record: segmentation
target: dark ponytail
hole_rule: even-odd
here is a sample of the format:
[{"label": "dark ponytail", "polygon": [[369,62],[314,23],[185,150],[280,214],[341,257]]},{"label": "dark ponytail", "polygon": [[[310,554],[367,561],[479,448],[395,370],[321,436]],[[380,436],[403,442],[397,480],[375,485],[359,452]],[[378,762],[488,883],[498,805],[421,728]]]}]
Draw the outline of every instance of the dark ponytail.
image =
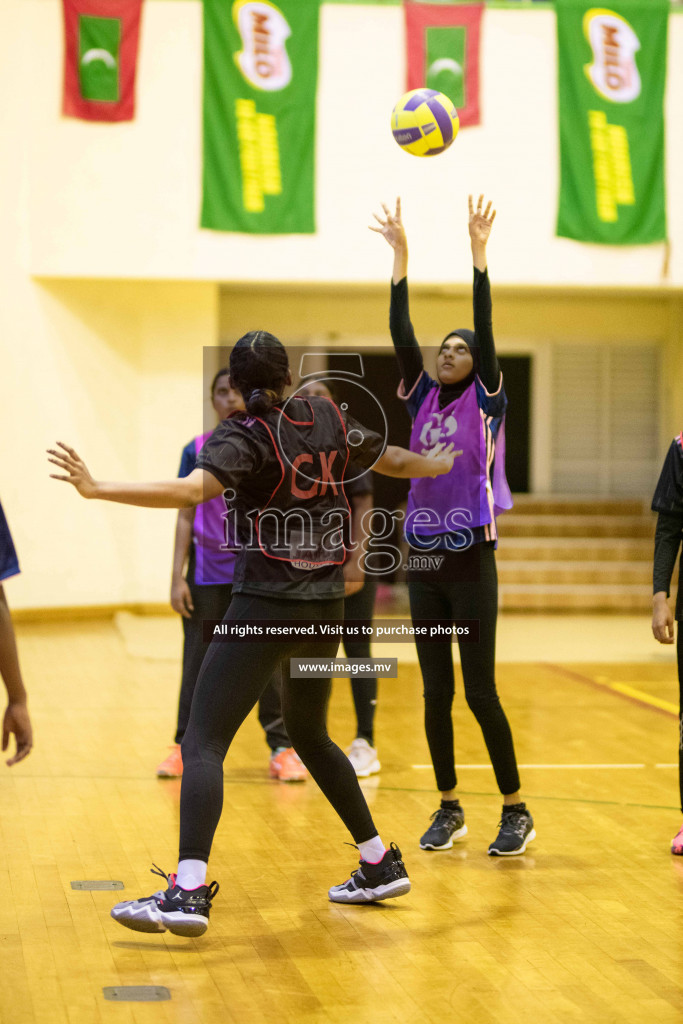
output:
[{"label": "dark ponytail", "polygon": [[245,402],[246,410],[250,415],[257,416],[265,415],[281,397],[286,384],[289,371],[288,357],[283,345],[274,335],[264,331],[253,331],[244,335],[235,345],[230,356],[230,375],[234,386],[241,392]]},{"label": "dark ponytail", "polygon": [[280,396],[270,389],[264,389],[258,388],[252,391],[246,404],[246,409],[249,414],[255,416],[264,416],[270,409]]}]

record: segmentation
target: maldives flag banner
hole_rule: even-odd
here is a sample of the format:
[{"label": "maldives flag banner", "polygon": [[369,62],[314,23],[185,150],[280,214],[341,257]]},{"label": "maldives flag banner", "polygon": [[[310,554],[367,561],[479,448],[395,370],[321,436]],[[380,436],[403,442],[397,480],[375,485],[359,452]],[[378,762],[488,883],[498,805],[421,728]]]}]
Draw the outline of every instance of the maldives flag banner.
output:
[{"label": "maldives flag banner", "polygon": [[669,0],[617,0],[608,8],[591,6],[587,0],[556,0],[559,70],[560,191],[556,235],[586,242],[619,245],[645,244],[666,240],[664,93],[665,89]]},{"label": "maldives flag banner", "polygon": [[407,90],[427,87],[443,93],[451,99],[458,111],[460,128],[480,124],[479,79],[480,32],[483,4],[458,4],[453,6],[419,3],[404,0],[407,53]]},{"label": "maldives flag banner", "polygon": [[142,0],[62,0],[64,18],[65,40],[64,84],[62,110],[64,115],[92,121],[119,122],[133,119],[135,107],[135,83]]},{"label": "maldives flag banner", "polygon": [[314,233],[316,96],[318,69],[319,0],[204,0],[203,194],[200,226],[215,230],[262,234]]}]

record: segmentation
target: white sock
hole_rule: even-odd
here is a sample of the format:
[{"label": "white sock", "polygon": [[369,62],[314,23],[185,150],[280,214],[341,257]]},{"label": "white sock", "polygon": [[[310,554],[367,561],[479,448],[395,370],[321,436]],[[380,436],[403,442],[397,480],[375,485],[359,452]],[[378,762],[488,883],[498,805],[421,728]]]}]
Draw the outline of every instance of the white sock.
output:
[{"label": "white sock", "polygon": [[179,862],[177,875],[176,884],[182,888],[188,890],[194,889],[206,883],[206,879],[208,867],[207,863],[203,861],[192,859],[186,859]]},{"label": "white sock", "polygon": [[386,849],[379,835],[367,841],[363,842],[357,844],[361,859],[369,863],[377,863],[383,859]]}]

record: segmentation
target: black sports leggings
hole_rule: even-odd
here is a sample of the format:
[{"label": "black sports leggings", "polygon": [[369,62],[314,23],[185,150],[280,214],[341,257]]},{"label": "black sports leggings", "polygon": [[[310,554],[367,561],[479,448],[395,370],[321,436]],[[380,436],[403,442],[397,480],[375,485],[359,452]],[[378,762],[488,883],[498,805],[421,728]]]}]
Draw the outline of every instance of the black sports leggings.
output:
[{"label": "black sports leggings", "polygon": [[[520,784],[511,731],[497,693],[495,679],[495,641],[498,595],[497,575],[493,543],[478,543],[461,552],[435,552],[445,557],[439,571],[410,572],[409,591],[412,619],[479,620],[479,642],[458,642],[466,699],[481,728],[500,791],[505,795],[516,793]],[[456,783],[452,706],[455,686],[451,643],[418,640],[416,645],[423,678],[425,706],[425,728],[439,791],[455,789]]]},{"label": "black sports leggings", "polygon": [[[194,610],[189,618],[182,617],[184,637],[181,684],[179,698],[175,742],[181,744],[188,723],[194,691],[201,667],[209,646],[203,639],[203,620],[222,620],[230,604],[232,595],[232,584],[216,584],[200,585],[195,582],[196,559],[194,545],[190,549],[188,569],[186,579],[191,593]],[[272,751],[291,746],[283,721],[281,709],[281,677],[278,670],[262,692],[259,702],[259,720],[264,731],[267,742]]]},{"label": "black sports leggings", "polygon": [[[331,740],[326,729],[326,715],[332,680],[323,677],[290,679],[289,658],[294,657],[317,659],[335,657],[339,640],[319,641],[296,639],[289,641],[259,641],[251,638],[247,641],[212,641],[201,668],[194,695],[189,723],[182,742],[183,772],[180,812],[180,860],[189,858],[207,861],[223,805],[223,763],[232,739],[278,666],[283,668],[283,718],[292,744],[314,779],[359,844],[378,834],[354,771],[346,755]],[[234,595],[223,622],[249,622],[279,619],[303,624],[320,623],[341,624],[343,617],[343,600],[298,601],[241,594]]]},{"label": "black sports leggings", "polygon": [[[370,745],[374,747],[374,719],[377,697],[377,679],[374,675],[362,677],[352,677],[351,684],[357,722],[357,736],[366,740]],[[364,583],[363,588],[355,594],[345,599],[344,618],[348,620],[368,623],[372,622],[377,586],[376,580],[370,579]],[[371,655],[370,640],[362,638],[354,641],[344,640],[343,647],[347,657],[369,659]]]}]

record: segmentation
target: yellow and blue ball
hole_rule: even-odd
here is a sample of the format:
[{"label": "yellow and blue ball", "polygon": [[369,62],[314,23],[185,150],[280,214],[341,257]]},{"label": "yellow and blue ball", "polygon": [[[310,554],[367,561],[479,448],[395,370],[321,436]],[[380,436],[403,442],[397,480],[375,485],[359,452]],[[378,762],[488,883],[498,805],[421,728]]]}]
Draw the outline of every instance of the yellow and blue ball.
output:
[{"label": "yellow and blue ball", "polygon": [[410,91],[403,95],[394,107],[391,117],[391,125],[394,138],[400,147],[407,152],[420,157],[437,155],[445,151],[453,143],[459,128],[459,120],[456,108],[449,98],[444,94],[428,88],[423,88]]}]

